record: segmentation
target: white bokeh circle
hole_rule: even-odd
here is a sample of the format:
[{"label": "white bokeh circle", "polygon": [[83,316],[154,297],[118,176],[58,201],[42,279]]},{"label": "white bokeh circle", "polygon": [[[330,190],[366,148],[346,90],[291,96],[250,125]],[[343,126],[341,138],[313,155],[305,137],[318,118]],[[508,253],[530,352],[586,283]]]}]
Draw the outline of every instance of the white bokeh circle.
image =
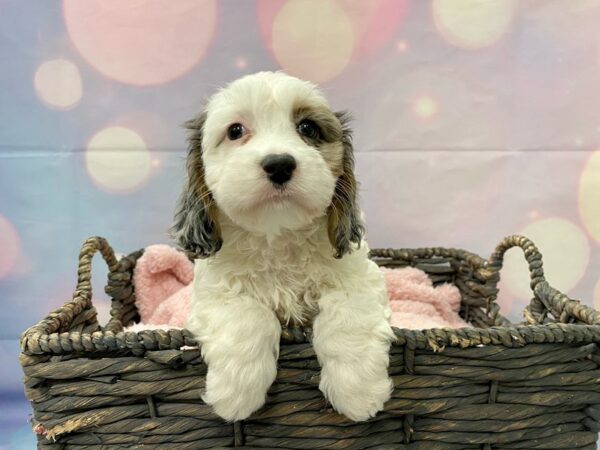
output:
[{"label": "white bokeh circle", "polygon": [[127,128],[116,126],[103,129],[93,136],[87,146],[85,158],[87,171],[94,182],[104,190],[113,193],[128,193],[140,187],[146,181],[150,174],[152,166],[152,159],[144,141],[137,133]]},{"label": "white bokeh circle", "polygon": [[350,19],[342,7],[332,0],[288,0],[278,12],[274,19],[272,33],[272,44],[275,57],[283,69],[293,75],[316,82],[325,82],[339,75],[349,64],[354,48],[354,38],[353,27]]},{"label": "white bokeh circle", "polygon": [[78,105],[81,99],[83,89],[81,76],[78,67],[71,61],[64,59],[55,59],[46,61],[39,66],[35,73],[33,82],[37,95],[44,104],[53,109],[62,110],[68,110]]},{"label": "white bokeh circle", "polygon": [[518,4],[516,0],[433,0],[432,7],[433,16],[436,27],[445,40],[455,46],[467,49],[479,49],[494,44],[506,33],[514,17]]}]

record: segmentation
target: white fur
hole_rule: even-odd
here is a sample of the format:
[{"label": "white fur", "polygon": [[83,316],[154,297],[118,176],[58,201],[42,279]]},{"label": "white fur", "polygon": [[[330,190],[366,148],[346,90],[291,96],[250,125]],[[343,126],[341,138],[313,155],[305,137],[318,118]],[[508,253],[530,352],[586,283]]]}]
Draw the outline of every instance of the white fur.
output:
[{"label": "white fur", "polygon": [[[367,243],[336,260],[328,238],[326,210],[331,201],[336,179],[318,150],[308,145],[299,137],[291,120],[292,106],[300,98],[320,107],[329,107],[314,86],[280,73],[260,73],[237,81],[214,96],[208,104],[202,144],[207,184],[219,209],[219,220],[223,246],[212,258],[196,260],[191,312],[186,326],[199,340],[208,369],[205,399],[224,420],[243,420],[264,404],[267,391],[275,378],[281,327],[281,322],[314,323],[313,345],[322,369],[320,388],[336,410],[354,420],[366,420],[382,409],[391,392],[392,384],[388,376],[389,348],[393,335],[389,322],[391,315],[383,276],[377,265],[368,259]],[[292,153],[298,166],[283,198],[277,197],[259,162],[267,153]],[[237,120],[250,130],[244,142],[223,139],[226,128]]]},{"label": "white fur", "polygon": [[[275,235],[283,229],[293,229],[309,222],[324,212],[331,200],[336,180],[318,151],[308,145],[300,138],[291,121],[291,115],[295,102],[301,99],[316,107],[326,107],[326,102],[312,84],[278,73],[262,72],[236,81],[212,97],[207,106],[207,119],[204,127],[203,156],[207,185],[220,209],[242,227],[262,234]],[[284,206],[261,167],[260,162],[264,157],[273,153],[287,153],[293,156],[297,163],[296,174],[286,188],[287,200]],[[248,137],[240,142],[223,139],[229,124],[241,122],[248,131]]]}]

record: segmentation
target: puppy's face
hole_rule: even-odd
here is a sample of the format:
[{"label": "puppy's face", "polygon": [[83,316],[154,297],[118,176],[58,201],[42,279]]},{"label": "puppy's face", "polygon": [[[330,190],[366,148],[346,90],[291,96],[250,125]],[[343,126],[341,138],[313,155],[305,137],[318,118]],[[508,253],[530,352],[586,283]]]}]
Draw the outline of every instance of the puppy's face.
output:
[{"label": "puppy's face", "polygon": [[207,106],[202,145],[206,185],[213,195],[217,205],[228,217],[243,228],[260,233],[278,233],[282,228],[295,229],[308,224],[316,217],[324,214],[332,199],[337,179],[342,171],[342,126],[338,118],[332,113],[323,97],[308,83],[280,73],[260,73],[239,79],[212,97]]},{"label": "puppy's face", "polygon": [[[331,111],[326,101],[314,85],[282,73],[262,72],[236,80],[210,99],[203,114],[188,124],[192,131],[188,161],[188,186],[181,199],[174,227],[175,236],[185,248],[199,255],[213,254],[221,245],[212,245],[219,236],[218,214],[219,210],[244,229],[263,234],[277,234],[283,229],[296,230],[311,223],[317,217],[328,214],[329,236],[338,256],[349,250],[349,242],[359,241],[362,229],[356,214],[352,150],[349,131],[345,126],[344,116]],[[188,214],[196,214],[195,219]]]}]

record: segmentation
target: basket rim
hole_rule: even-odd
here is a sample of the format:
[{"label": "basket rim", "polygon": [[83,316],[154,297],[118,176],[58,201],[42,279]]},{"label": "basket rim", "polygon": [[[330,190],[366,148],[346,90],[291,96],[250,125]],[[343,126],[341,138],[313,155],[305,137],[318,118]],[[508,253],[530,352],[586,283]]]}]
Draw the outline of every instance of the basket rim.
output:
[{"label": "basket rim", "polygon": [[[549,323],[540,325],[498,326],[487,328],[470,327],[456,328],[433,328],[417,330],[393,327],[396,338],[392,345],[396,347],[405,347],[412,350],[430,350],[435,352],[442,351],[447,347],[456,347],[465,348],[481,346],[498,345],[508,348],[517,348],[530,344],[553,343],[585,344],[600,343],[600,325],[581,324]],[[67,332],[46,334],[28,330],[21,335],[21,353],[27,355],[61,355],[75,353],[98,353],[129,349],[134,354],[140,355],[147,351],[164,350],[181,350],[181,347],[198,347],[198,343],[189,330],[173,328],[168,330],[150,329],[138,331],[125,331],[115,332],[107,330],[101,330],[89,333]],[[309,342],[282,342],[282,345],[295,345]]]},{"label": "basket rim", "polygon": [[[416,330],[393,327],[396,338],[393,346],[404,346],[410,350],[424,350],[441,351],[446,347],[466,347],[497,345],[512,348],[535,343],[585,343],[600,342],[600,313],[592,308],[568,297],[550,285],[544,278],[540,253],[530,240],[522,236],[508,236],[502,240],[488,260],[466,250],[442,247],[393,249],[372,249],[369,257],[399,259],[444,257],[459,258],[467,264],[475,277],[484,280],[498,281],[504,253],[511,247],[521,247],[529,264],[532,288],[534,295],[531,305],[525,309],[525,316],[529,323],[521,325],[509,324],[489,327],[435,328]],[[123,323],[113,317],[107,326],[91,332],[57,331],[64,322],[69,326],[76,315],[87,309],[93,309],[91,294],[91,258],[99,250],[109,266],[110,272],[115,273],[125,264],[130,271],[138,257],[143,253],[143,249],[117,260],[105,239],[97,236],[87,239],[81,250],[78,283],[73,299],[51,312],[34,325],[23,332],[20,338],[20,352],[25,355],[85,354],[121,350],[128,350],[137,355],[156,350],[180,350],[182,346],[194,347],[198,345],[192,333],[186,329],[123,331]],[[582,323],[542,323],[548,310],[561,322],[578,321]],[[294,342],[281,342],[287,344],[309,342],[311,337],[304,334]]]}]

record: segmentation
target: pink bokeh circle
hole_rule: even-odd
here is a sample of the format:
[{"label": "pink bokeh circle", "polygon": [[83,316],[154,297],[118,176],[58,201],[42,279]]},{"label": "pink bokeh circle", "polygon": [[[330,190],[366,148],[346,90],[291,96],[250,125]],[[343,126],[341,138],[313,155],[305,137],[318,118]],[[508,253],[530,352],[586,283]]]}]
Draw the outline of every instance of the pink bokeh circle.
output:
[{"label": "pink bokeh circle", "polygon": [[408,5],[407,0],[378,0],[374,1],[352,0],[339,0],[341,5],[344,7],[354,25],[355,31],[357,38],[354,51],[354,56],[359,58],[370,55],[382,48],[387,44],[403,21],[406,16]]},{"label": "pink bokeh circle", "polygon": [[112,79],[128,84],[143,86],[162,84],[178,78],[188,72],[202,60],[210,45],[216,28],[217,4],[215,0],[196,1],[192,0],[179,0],[175,2],[167,0],[130,0],[126,2],[119,0],[63,0],[63,15],[69,37],[83,58],[101,73]]},{"label": "pink bokeh circle", "polygon": [[0,216],[0,248],[2,249],[0,252],[0,279],[9,275],[16,266],[21,250],[21,242],[17,230],[10,221],[1,215]]}]

